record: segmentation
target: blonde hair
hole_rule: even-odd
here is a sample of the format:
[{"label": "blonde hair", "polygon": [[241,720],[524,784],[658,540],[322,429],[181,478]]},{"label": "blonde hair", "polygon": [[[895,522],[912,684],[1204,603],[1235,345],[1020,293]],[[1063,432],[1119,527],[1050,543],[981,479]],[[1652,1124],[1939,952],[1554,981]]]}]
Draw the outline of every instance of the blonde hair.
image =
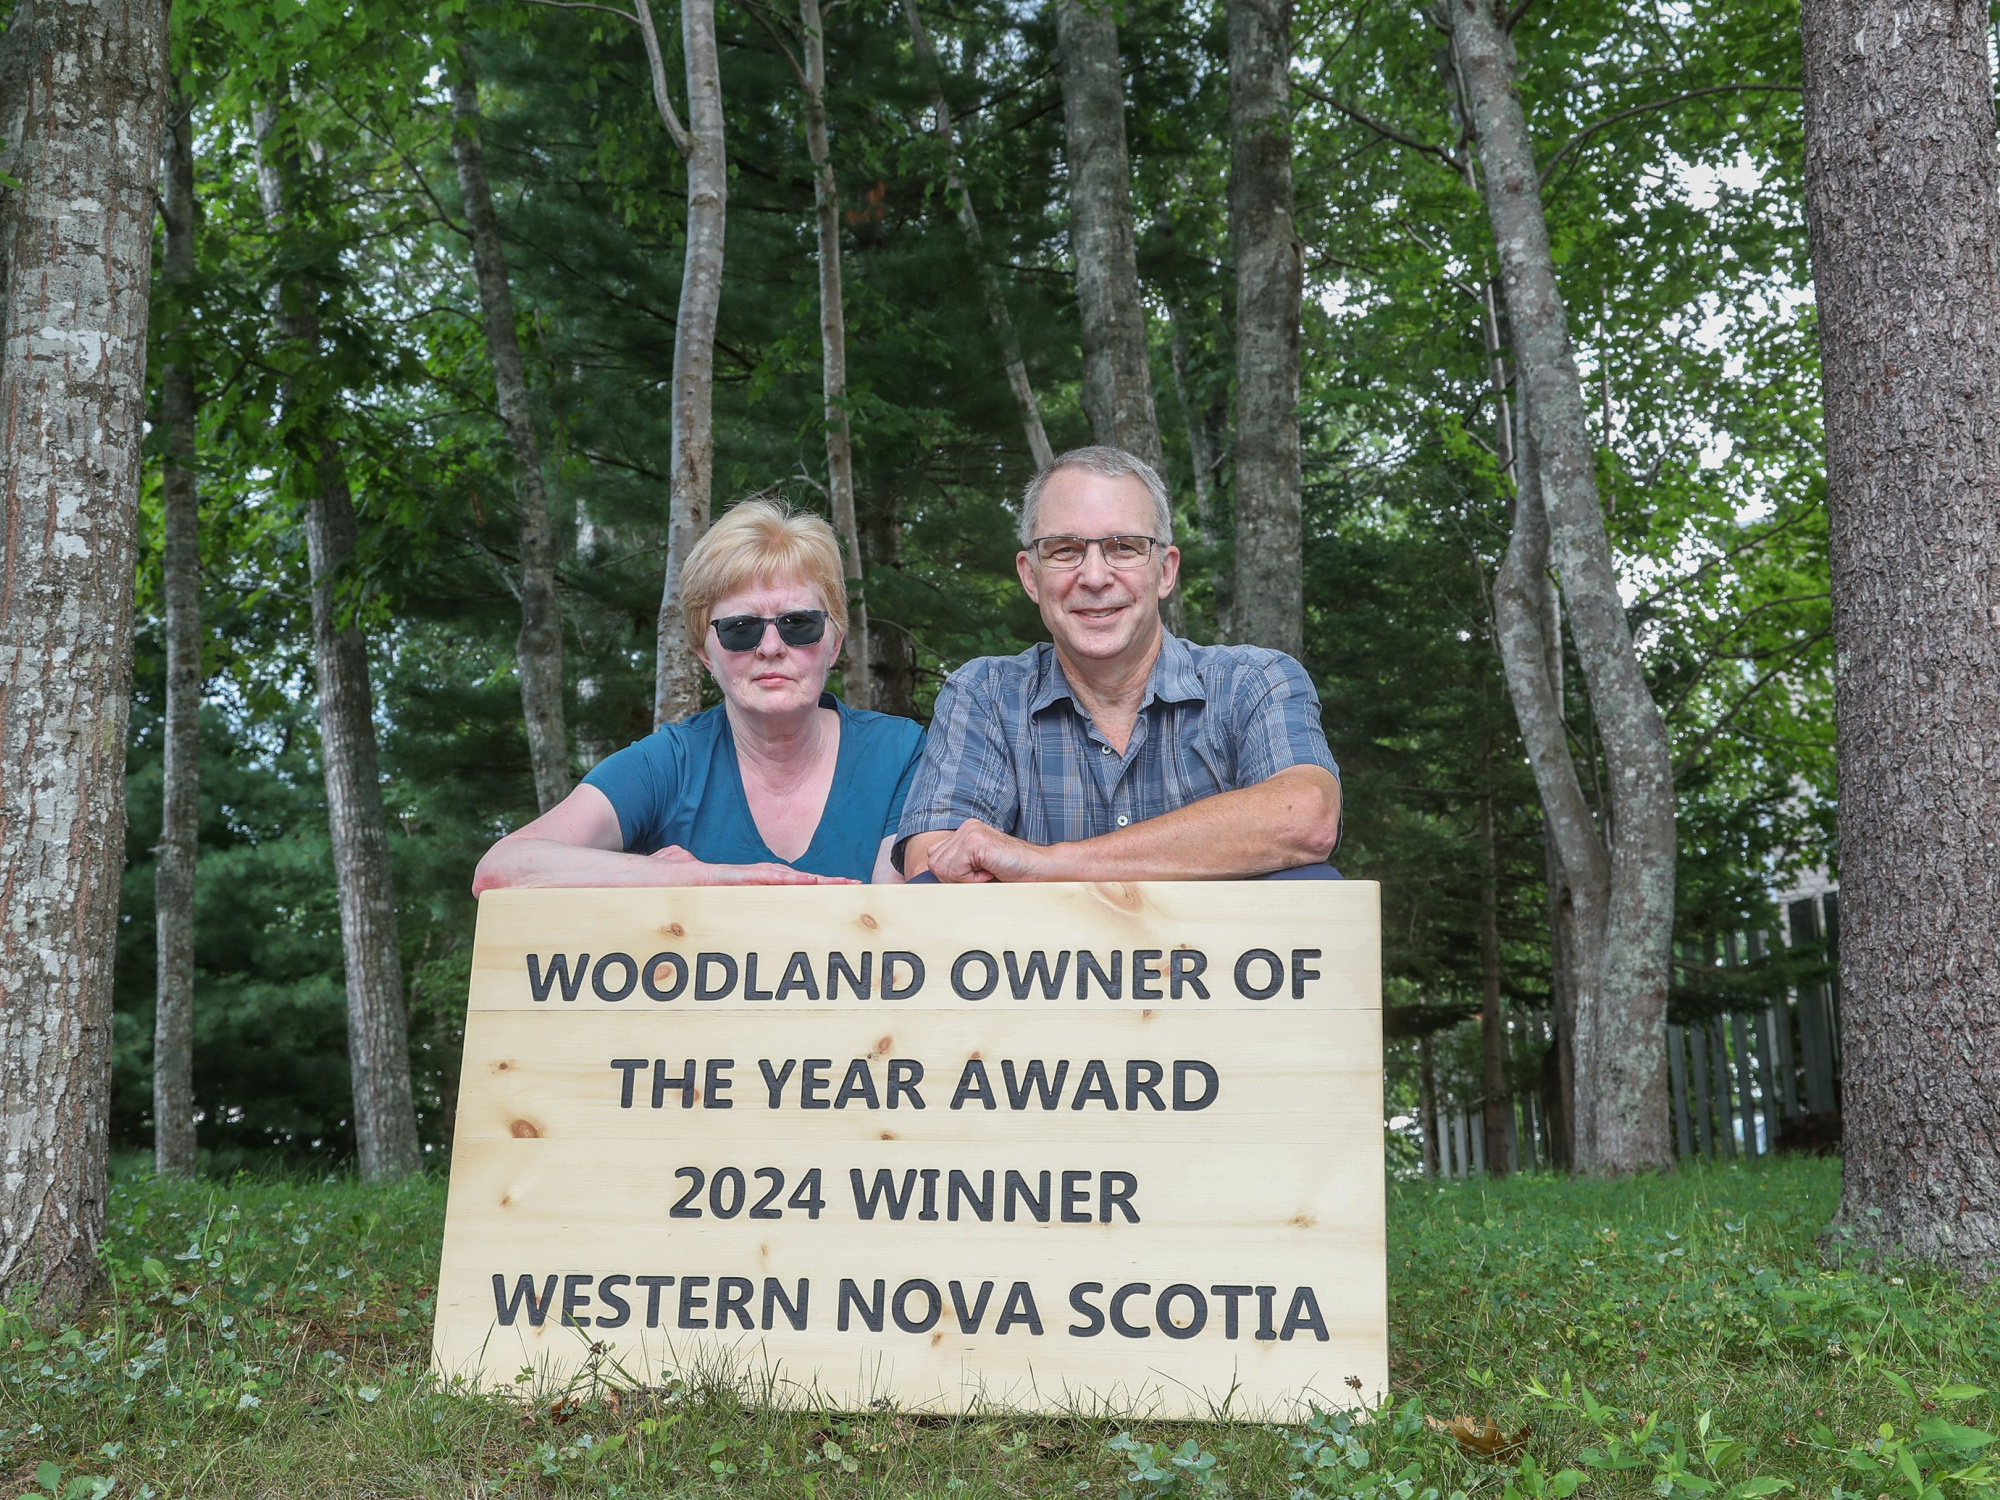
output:
[{"label": "blonde hair", "polygon": [[760,581],[797,579],[816,589],[833,625],[844,637],[849,624],[841,553],[833,528],[818,515],[795,511],[784,502],[758,497],[739,502],[714,523],[691,550],[681,573],[682,609],[691,647],[702,648],[716,601]]}]

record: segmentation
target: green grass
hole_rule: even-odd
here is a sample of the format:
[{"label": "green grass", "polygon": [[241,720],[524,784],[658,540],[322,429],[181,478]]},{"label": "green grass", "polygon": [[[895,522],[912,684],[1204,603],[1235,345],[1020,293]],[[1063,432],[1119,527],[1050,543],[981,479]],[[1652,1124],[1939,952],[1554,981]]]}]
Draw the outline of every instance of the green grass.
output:
[{"label": "green grass", "polygon": [[[1425,1491],[1511,1497],[1582,1495],[1897,1497],[2000,1497],[1982,1437],[2000,1426],[2000,1402],[1976,1387],[2000,1379],[2000,1299],[1918,1271],[1824,1264],[1814,1244],[1838,1194],[1837,1164],[1793,1160],[1615,1184],[1521,1177],[1504,1183],[1391,1187],[1389,1237],[1394,1405],[1363,1425],[1329,1419],[1293,1433],[1247,1424],[1109,1424],[1075,1419],[770,1412],[714,1388],[524,1405],[442,1389],[425,1374],[443,1186],[428,1179],[379,1189],[344,1180],[168,1184],[131,1174],[116,1181],[106,1253],[113,1290],[78,1323],[52,1336],[13,1319],[0,1326],[0,1496],[10,1500],[60,1472],[59,1488],[87,1497],[115,1478],[114,1496],[646,1496],[696,1494],[799,1497],[1254,1496],[1421,1500]],[[1491,1418],[1523,1448],[1484,1462],[1425,1420]]]}]

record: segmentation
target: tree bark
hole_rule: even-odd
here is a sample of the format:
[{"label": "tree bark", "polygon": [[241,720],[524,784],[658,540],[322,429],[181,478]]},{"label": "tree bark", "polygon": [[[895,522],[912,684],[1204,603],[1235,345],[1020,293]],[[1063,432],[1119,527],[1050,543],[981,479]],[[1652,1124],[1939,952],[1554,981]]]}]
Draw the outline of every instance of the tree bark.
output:
[{"label": "tree bark", "polygon": [[1045,468],[1054,458],[997,273],[985,254],[983,237],[976,210],[959,170],[956,136],[932,42],[915,0],[902,1],[917,58],[933,97],[934,131],[947,151],[946,186],[979,274],[987,310],[1001,347],[1003,365],[1020,411],[1025,438],[1037,469]]},{"label": "tree bark", "polygon": [[7,304],[0,336],[0,700],[0,1296],[52,1316],[72,1311],[98,1284],[107,1184],[113,961],[123,859],[125,743],[129,709],[136,516],[144,422],[154,183],[167,86],[166,7],[155,0],[38,0],[7,41],[26,50],[7,109],[20,123],[4,165],[21,183],[0,212]]},{"label": "tree bark", "polygon": [[[1664,1037],[1676,856],[1674,791],[1665,728],[1640,666],[1623,606],[1595,482],[1595,453],[1553,264],[1528,125],[1514,87],[1514,54],[1497,0],[1451,0],[1453,50],[1478,150],[1532,454],[1517,453],[1518,467],[1532,462],[1589,700],[1603,740],[1610,774],[1604,840],[1565,803],[1567,788],[1545,778],[1542,761],[1551,758],[1544,731],[1524,729],[1560,853],[1577,891],[1576,1166],[1587,1171],[1621,1171],[1671,1166]],[[1602,868],[1602,905],[1586,901]],[[1533,510],[1518,503],[1516,524]]]},{"label": "tree bark", "polygon": [[1300,655],[1303,647],[1302,506],[1299,406],[1303,249],[1294,226],[1289,87],[1291,0],[1229,0],[1227,8],[1230,67],[1231,161],[1229,192],[1229,235],[1236,276],[1235,586],[1233,627],[1236,639]]},{"label": "tree bark", "polygon": [[163,272],[182,322],[171,337],[172,358],[161,370],[161,422],[165,437],[162,479],[166,678],[161,835],[156,849],[156,1006],[153,1063],[154,1168],[161,1176],[190,1177],[197,1168],[197,1141],[192,1082],[194,983],[194,908],[199,809],[199,712],[203,689],[196,444],[198,397],[188,309],[194,275],[196,219],[191,99],[178,79],[169,102],[161,215],[164,226]]},{"label": "tree bark", "polygon": [[2000,761],[1993,748],[2000,713],[2000,199],[1983,5],[1809,0],[1804,13],[1805,195],[1820,322],[1832,558],[1840,815],[1843,1191],[1837,1226],[1863,1247],[1908,1254],[1983,1280],[2000,1270],[2000,855],[1991,831],[2000,818]]},{"label": "tree bark", "polygon": [[723,272],[727,198],[727,169],[714,0],[683,0],[682,19],[690,118],[683,129],[671,106],[648,0],[635,0],[652,69],[655,97],[664,124],[686,160],[688,198],[683,276],[676,326],[671,402],[670,504],[664,589],[658,617],[654,725],[682,720],[700,708],[701,667],[686,639],[681,606],[680,573],[690,551],[708,525],[714,458],[712,405],[713,351]]},{"label": "tree bark", "polygon": [[1482,823],[1486,865],[1482,891],[1481,959],[1482,963],[1482,1124],[1486,1165],[1490,1176],[1507,1175],[1507,1122],[1512,1103],[1506,1077],[1506,1036],[1502,1008],[1502,976],[1498,926],[1499,872],[1492,802],[1489,795],[1484,805]]},{"label": "tree bark", "polygon": [[1096,442],[1130,451],[1158,470],[1164,465],[1154,401],[1143,305],[1140,301],[1124,112],[1124,94],[1116,28],[1105,0],[1056,0],[1069,188],[1070,227],[1084,354],[1082,402]]},{"label": "tree bark", "polygon": [[[1203,547],[1211,558],[1219,558],[1223,539],[1223,518],[1214,479],[1220,462],[1215,431],[1227,423],[1220,400],[1212,408],[1196,404],[1194,390],[1189,381],[1185,310],[1176,307],[1170,310],[1171,327],[1170,358],[1177,401],[1182,411],[1186,438],[1189,445],[1197,521]],[[1216,566],[1211,580],[1217,642],[1228,643],[1235,640],[1233,619],[1234,567]]]},{"label": "tree bark", "polygon": [[[916,717],[916,677],[912,645],[908,631],[897,624],[878,619],[873,635],[875,711],[902,717]],[[869,562],[882,573],[896,574],[902,570],[900,518],[901,495],[893,488],[879,495],[869,514]]]},{"label": "tree bark", "polygon": [[815,214],[819,280],[823,395],[825,413],[830,507],[843,552],[843,566],[850,594],[850,629],[842,651],[846,697],[855,707],[873,708],[875,695],[867,606],[862,591],[862,557],[856,515],[851,429],[846,399],[846,353],[838,188],[831,157],[826,115],[827,81],[823,23],[818,0],[799,0],[803,47],[808,150],[814,170]]},{"label": "tree bark", "polygon": [[[317,360],[321,345],[318,288],[309,274],[299,274],[278,289],[274,322],[295,366],[284,382],[284,401],[295,419],[300,405],[314,404],[304,421],[319,429],[307,520],[314,661],[323,768],[342,934],[357,1152],[363,1177],[374,1179],[415,1171],[422,1165],[411,1085],[398,925],[380,780],[365,635],[343,607],[339,587],[358,541],[352,494],[338,442],[299,368]],[[281,91],[276,106],[257,110],[260,193],[266,220],[280,234],[290,219],[298,156]]]},{"label": "tree bark", "polygon": [[521,623],[517,638],[517,672],[539,808],[545,812],[569,795],[571,781],[564,705],[564,650],[554,528],[517,331],[507,266],[484,164],[477,81],[468,45],[461,40],[454,50],[452,148],[466,216],[498,409],[508,437],[515,465]]},{"label": "tree bark", "polygon": [[1441,1170],[1437,1134],[1437,1105],[1432,1034],[1426,1030],[1418,1039],[1419,1065],[1419,1102],[1424,1176],[1435,1179]]}]

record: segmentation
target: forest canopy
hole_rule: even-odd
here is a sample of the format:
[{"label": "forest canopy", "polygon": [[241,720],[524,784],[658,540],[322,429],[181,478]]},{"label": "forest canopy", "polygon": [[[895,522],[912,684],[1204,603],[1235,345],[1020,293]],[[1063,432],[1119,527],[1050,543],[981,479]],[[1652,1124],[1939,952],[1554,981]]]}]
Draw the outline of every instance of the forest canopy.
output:
[{"label": "forest canopy", "polygon": [[[149,1141],[166,650],[164,371],[195,374],[202,676],[193,1059],[202,1146],[227,1158],[345,1158],[354,1148],[339,918],[316,691],[308,511],[337,450],[356,516],[352,557],[331,581],[339,623],[366,638],[422,1142],[448,1145],[479,852],[538,808],[516,649],[534,542],[485,324],[455,135],[454,80],[476,77],[477,122],[546,494],[571,777],[651,729],[673,445],[672,390],[689,229],[689,165],[664,122],[637,13],[580,5],[199,2],[173,7],[173,66],[192,159],[192,263],[177,273],[158,235],[117,1001],[114,1140]],[[1833,798],[1830,622],[1817,359],[1802,208],[1796,7],[1696,4],[1522,8],[1512,39],[1624,611],[1671,746],[1678,852],[1675,939],[1690,954],[1721,933],[1777,928],[1771,893],[1829,861]],[[1382,881],[1388,999],[1408,1036],[1471,1016],[1497,969],[1518,1087],[1536,1086],[1552,997],[1544,821],[1495,637],[1494,589],[1514,520],[1511,338],[1460,85],[1437,19],[1413,8],[1314,1],[1292,13],[1291,181],[1301,261],[1299,637],[1345,786],[1344,874]],[[1015,499],[1036,468],[990,283],[1055,451],[1090,441],[1056,8],[849,1],[824,10],[824,115],[844,281],[845,413],[875,707],[925,718],[944,674],[1045,637],[1014,576]],[[1185,564],[1179,629],[1198,641],[1229,640],[1246,596],[1236,554],[1238,307],[1231,234],[1230,36],[1225,6],[1132,2],[1115,13],[1144,347]],[[714,338],[714,507],[765,494],[838,518],[822,377],[821,267],[800,16],[729,0],[714,10],[728,182],[727,238]],[[1562,701],[1585,796],[1604,815],[1603,750],[1571,640]],[[660,11],[660,75],[682,99],[682,30]],[[317,337],[287,331],[287,288],[316,287]],[[1440,1061],[1477,1094],[1476,1039]],[[1676,1015],[1716,1003],[1690,975],[1676,977]],[[276,213],[273,131],[291,143]]]}]

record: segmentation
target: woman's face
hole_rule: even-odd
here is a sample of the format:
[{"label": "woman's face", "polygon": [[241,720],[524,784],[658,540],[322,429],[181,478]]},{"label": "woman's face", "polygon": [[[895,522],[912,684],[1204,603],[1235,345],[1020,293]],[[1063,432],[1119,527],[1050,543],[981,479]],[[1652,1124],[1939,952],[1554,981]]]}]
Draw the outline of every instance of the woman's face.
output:
[{"label": "woman's face", "polygon": [[[819,641],[803,647],[782,642],[774,625],[765,626],[757,648],[737,653],[723,648],[712,625],[705,631],[699,655],[716,679],[726,700],[741,712],[768,715],[787,715],[815,707],[840,650],[841,638],[831,619]],[[710,612],[711,621],[746,615],[771,619],[792,611],[824,609],[826,603],[813,585],[790,579],[772,577],[718,599]]]}]

